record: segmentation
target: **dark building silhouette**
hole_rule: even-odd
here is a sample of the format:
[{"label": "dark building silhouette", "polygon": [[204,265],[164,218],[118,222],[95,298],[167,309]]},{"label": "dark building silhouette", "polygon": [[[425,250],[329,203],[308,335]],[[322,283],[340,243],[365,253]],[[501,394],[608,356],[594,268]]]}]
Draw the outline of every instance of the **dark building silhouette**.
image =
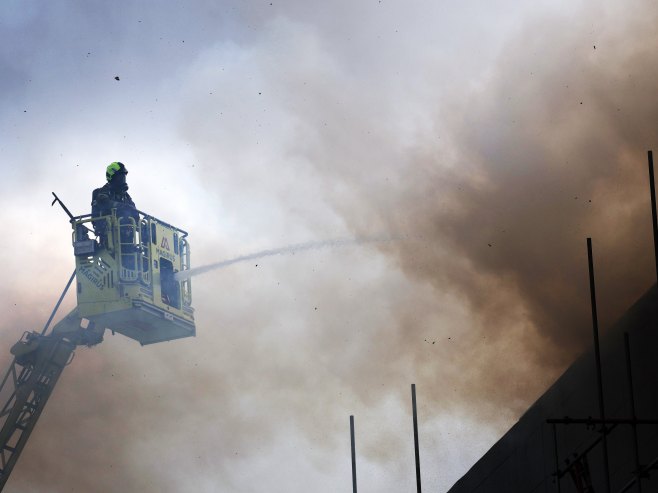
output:
[{"label": "dark building silhouette", "polygon": [[[546,419],[583,418],[600,418],[594,349],[578,358],[561,377],[535,402],[509,431],[450,489],[448,493],[546,493],[607,492],[601,425],[593,422],[586,424],[548,424]],[[628,333],[636,415],[638,419],[658,421],[658,292],[655,285],[632,306],[618,322],[601,334],[601,358],[606,420],[631,420],[632,412],[624,333]],[[658,424],[636,424],[639,460],[644,470],[640,485],[632,482],[636,479],[635,437],[633,426],[627,423],[609,423],[608,427],[614,426],[607,436],[610,492],[658,492]],[[561,475],[559,483],[555,474],[558,467]]]}]

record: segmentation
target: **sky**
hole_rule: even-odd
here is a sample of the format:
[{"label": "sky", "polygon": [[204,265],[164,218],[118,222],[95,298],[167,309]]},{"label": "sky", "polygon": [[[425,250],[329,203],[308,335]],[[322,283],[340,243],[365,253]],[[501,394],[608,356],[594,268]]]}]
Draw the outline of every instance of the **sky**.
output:
[{"label": "sky", "polygon": [[[192,278],[197,337],[144,347],[117,334],[95,348],[80,348],[61,378],[5,490],[10,492],[351,492],[349,415],[355,416],[358,479],[360,492],[414,491],[415,481],[410,385],[416,383],[423,489],[446,492],[588,345],[591,331],[585,238],[593,239],[600,321],[604,330],[655,281],[645,152],[656,147],[658,15],[649,0],[559,1],[300,0],[131,2],[4,0],[0,5],[0,190],[7,251],[0,259],[5,282],[1,285],[0,364],[9,365],[9,347],[27,330],[41,330],[74,266],[67,216],[50,202],[55,191],[74,214],[89,213],[92,190],[103,185],[105,166],[116,160],[126,163],[131,194],[139,208],[189,232],[193,267],[293,244],[347,238],[391,239],[250,260]],[[60,317],[75,306],[74,294],[64,301]]]}]

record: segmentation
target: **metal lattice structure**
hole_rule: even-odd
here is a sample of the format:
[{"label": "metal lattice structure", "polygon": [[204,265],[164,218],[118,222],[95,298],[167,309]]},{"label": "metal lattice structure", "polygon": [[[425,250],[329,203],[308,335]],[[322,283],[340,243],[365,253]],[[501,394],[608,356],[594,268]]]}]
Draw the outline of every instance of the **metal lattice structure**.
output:
[{"label": "metal lattice structure", "polygon": [[58,335],[43,336],[36,333],[26,332],[13,349],[15,356],[0,386],[0,397],[8,396],[0,412],[2,427],[0,431],[0,491],[3,488],[50,396],[64,368],[72,358],[76,344]]}]

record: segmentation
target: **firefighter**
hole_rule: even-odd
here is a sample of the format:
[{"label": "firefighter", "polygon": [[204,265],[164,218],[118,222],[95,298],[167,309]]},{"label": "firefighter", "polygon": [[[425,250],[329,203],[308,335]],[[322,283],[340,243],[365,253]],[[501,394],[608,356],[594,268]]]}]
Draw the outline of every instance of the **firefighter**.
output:
[{"label": "firefighter", "polygon": [[102,187],[94,190],[92,196],[92,215],[94,230],[102,246],[107,246],[108,230],[107,220],[97,218],[111,214],[115,208],[121,231],[120,236],[122,244],[132,244],[134,237],[135,228],[139,226],[139,214],[131,197],[127,192],[129,187],[126,181],[126,177],[128,172],[124,164],[120,162],[112,162],[106,169],[106,177],[107,183]]}]

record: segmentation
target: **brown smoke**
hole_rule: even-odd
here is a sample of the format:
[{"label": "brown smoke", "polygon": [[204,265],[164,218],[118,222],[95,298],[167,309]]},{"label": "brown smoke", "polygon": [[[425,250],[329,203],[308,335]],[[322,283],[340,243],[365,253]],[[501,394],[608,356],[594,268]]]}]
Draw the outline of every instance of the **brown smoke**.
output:
[{"label": "brown smoke", "polygon": [[[411,300],[396,307],[386,327],[380,327],[381,345],[375,345],[373,358],[395,366],[411,361],[417,373],[428,374],[435,409],[454,400],[445,391],[446,382],[460,389],[455,403],[480,411],[492,404],[521,411],[535,395],[591,341],[591,324],[585,238],[593,237],[601,326],[609,325],[654,282],[646,151],[655,145],[657,63],[653,54],[658,47],[656,31],[644,15],[603,13],[591,29],[588,18],[553,18],[528,25],[506,47],[496,69],[469,91],[458,88],[438,105],[435,138],[416,141],[411,150],[392,146],[394,125],[359,115],[357,98],[347,126],[325,130],[321,144],[300,144],[296,150],[322,171],[327,181],[326,194],[356,234],[368,234],[381,228],[422,240],[403,242],[384,249],[414,283],[429,283],[436,293],[434,306]],[[470,306],[469,327],[430,326],[432,318],[444,309],[447,295]],[[430,331],[454,346],[428,353],[422,348]],[[304,119],[314,121],[317,106],[304,113]],[[646,12],[644,2],[634,12]]]},{"label": "brown smoke", "polygon": [[[518,38],[508,44],[497,68],[477,89],[442,105],[440,127],[447,129],[442,144],[426,143],[406,164],[409,170],[398,173],[399,189],[390,195],[373,197],[367,179],[356,183],[354,190],[369,215],[356,217],[348,211],[362,208],[340,206],[355,229],[361,231],[373,222],[422,236],[425,244],[401,243],[390,253],[411,278],[430,283],[439,292],[447,291],[467,301],[476,317],[476,333],[506,347],[497,358],[476,359],[476,346],[465,347],[463,353],[449,356],[451,363],[470,370],[461,376],[479,399],[503,403],[528,400],[530,389],[541,390],[536,384],[572,360],[592,340],[585,237],[593,238],[601,326],[609,325],[655,281],[653,258],[646,150],[654,147],[658,106],[655,95],[658,65],[654,55],[658,40],[652,21],[628,14],[621,29],[607,24],[614,20],[606,17],[592,33],[578,21],[559,18],[527,26]],[[418,328],[409,318],[398,318],[399,328],[412,337]],[[499,386],[507,374],[517,381],[519,386]],[[526,373],[516,366],[529,361],[534,371]]]}]

